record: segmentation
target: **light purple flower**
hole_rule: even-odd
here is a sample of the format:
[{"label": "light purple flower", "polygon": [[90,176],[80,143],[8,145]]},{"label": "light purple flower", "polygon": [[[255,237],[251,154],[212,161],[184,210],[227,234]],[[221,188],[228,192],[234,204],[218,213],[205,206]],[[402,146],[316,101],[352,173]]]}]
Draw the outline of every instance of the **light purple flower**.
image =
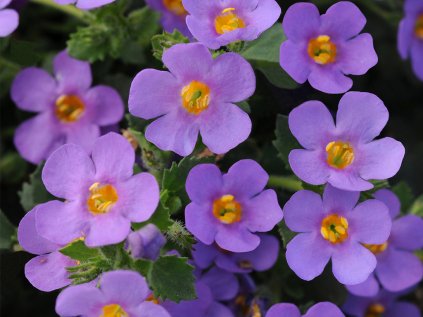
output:
[{"label": "light purple flower", "polygon": [[411,57],[412,65],[415,73],[420,80],[423,80],[423,2],[420,0],[406,0],[404,5],[405,11],[405,15],[399,26],[398,37],[398,49],[401,56],[404,60]]},{"label": "light purple flower", "polygon": [[18,26],[19,22],[19,16],[17,12],[15,10],[11,9],[5,9],[11,2],[13,0],[0,0],[0,38],[3,37],[9,36],[11,33],[15,31]]},{"label": "light purple flower", "polygon": [[142,222],[148,220],[154,212],[159,202],[159,188],[154,176],[148,173],[142,173],[132,176],[135,157],[134,150],[126,139],[115,133],[110,133],[97,139],[93,147],[91,157],[82,147],[72,144],[68,144],[61,147],[50,156],[45,165],[42,174],[44,184],[49,192],[55,196],[66,200],[64,201],[55,200],[39,206],[37,211],[36,220],[37,230],[41,236],[58,244],[65,244],[77,238],[84,237],[86,245],[92,247],[118,243],[124,241],[130,232],[131,222]]},{"label": "light purple flower", "polygon": [[127,238],[126,244],[126,248],[134,258],[143,258],[148,259],[155,260],[159,257],[161,248],[165,245],[166,239],[157,227],[153,224],[148,224],[140,229],[136,231],[129,234]]},{"label": "light purple flower", "polygon": [[36,207],[23,216],[18,228],[18,240],[23,249],[30,253],[38,255],[25,264],[25,276],[32,285],[39,290],[47,292],[62,288],[72,283],[66,268],[76,265],[76,262],[58,251],[65,245],[60,245],[50,242],[39,235],[36,229],[36,213],[38,208]]},{"label": "light purple flower", "polygon": [[228,173],[223,175],[217,166],[212,164],[200,164],[193,168],[187,177],[186,188],[188,195],[192,202],[185,208],[185,221],[187,229],[200,241],[208,246],[215,242],[223,249],[234,252],[248,252],[257,248],[260,243],[260,236],[254,232],[269,232],[276,224],[282,220],[283,214],[278,202],[275,190],[264,190],[268,180],[268,174],[258,163],[252,160],[240,160],[229,169]]},{"label": "light purple flower", "polygon": [[291,6],[286,13],[282,24],[287,40],[282,43],[280,51],[280,63],[283,69],[296,81],[301,84],[307,81],[316,89],[328,93],[343,93],[351,89],[353,82],[347,75],[363,75],[372,67],[377,64],[378,58],[374,49],[372,36],[368,33],[360,34],[366,23],[366,19],[357,6],[350,2],[342,1],[336,3],[329,8],[325,14],[320,15],[317,7],[311,3],[297,3]]},{"label": "light purple flower", "polygon": [[285,222],[291,231],[300,232],[287,245],[286,259],[290,268],[301,278],[308,281],[313,279],[322,273],[329,260],[332,259],[332,270],[336,279],[344,285],[354,285],[364,282],[374,270],[376,266],[376,256],[361,244],[382,244],[388,239],[391,228],[391,222],[388,209],[382,202],[372,199],[358,204],[359,192],[343,191],[327,185],[323,194],[323,199],[315,192],[304,190],[295,193],[284,207]]},{"label": "light purple flower", "polygon": [[373,297],[360,297],[351,295],[350,294],[342,308],[344,312],[353,317],[370,317],[374,316],[393,317],[421,317],[419,309],[416,305],[402,301],[398,301],[397,298],[402,294],[396,294],[382,291]]},{"label": "light purple flower", "polygon": [[249,252],[235,253],[223,249],[214,244],[210,245],[206,245],[200,242],[194,245],[192,255],[196,265],[204,270],[209,267],[214,263],[220,268],[227,271],[237,273],[249,273],[253,271],[264,271],[270,269],[276,262],[279,252],[279,242],[277,238],[271,235],[263,234],[259,234],[260,240],[259,246],[254,250]]},{"label": "light purple flower", "polygon": [[159,117],[148,126],[145,133],[146,138],[162,150],[171,150],[183,156],[189,155],[194,149],[199,133],[201,134],[203,143],[213,152],[217,154],[224,154],[247,139],[251,131],[251,121],[248,115],[233,103],[245,100],[254,93],[256,85],[254,71],[247,61],[237,54],[233,53],[227,53],[213,59],[209,50],[203,44],[178,44],[166,50],[163,56],[163,62],[170,72],[147,69],[140,72],[135,78],[131,86],[129,100],[129,111],[135,116],[149,120]]},{"label": "light purple flower", "polygon": [[193,0],[183,0],[183,4],[185,8],[189,13],[186,20],[189,29],[194,37],[200,42],[212,49],[216,49],[236,41],[251,41],[258,38],[260,34],[272,26],[277,20],[281,13],[281,9],[276,1],[272,0],[207,0],[203,1]]},{"label": "light purple flower", "polygon": [[212,268],[212,269],[200,276],[196,282],[196,293],[198,298],[196,300],[188,301],[183,301],[177,303],[166,301],[162,304],[171,315],[173,317],[234,317],[234,316],[230,309],[219,302],[231,300],[237,295],[239,288],[239,283],[235,275],[217,268]]},{"label": "light purple flower", "polygon": [[111,3],[117,0],[53,0],[57,3],[63,5],[75,4],[77,8],[85,10],[89,10],[97,8]]},{"label": "light purple flower", "polygon": [[122,119],[124,111],[123,102],[117,91],[107,86],[96,86],[91,88],[92,78],[89,63],[75,60],[64,51],[56,56],[53,62],[54,78],[44,70],[34,67],[26,68],[17,75],[12,85],[11,92],[12,99],[20,109],[38,113],[35,117],[22,123],[16,130],[14,142],[21,156],[32,163],[37,164],[46,159],[52,152],[65,143],[72,143],[80,145],[89,152],[94,142],[100,135],[100,127],[106,126],[117,123]]},{"label": "light purple flower", "polygon": [[377,265],[374,274],[371,274],[367,280],[360,284],[346,287],[350,293],[359,296],[374,296],[379,292],[380,288],[379,283],[388,291],[393,292],[398,292],[409,288],[420,282],[423,276],[423,265],[421,260],[412,252],[423,248],[423,219],[417,216],[413,215],[400,216],[400,204],[399,200],[394,193],[386,189],[378,190],[374,195],[375,198],[383,202],[389,209],[392,220],[392,230],[388,241],[383,244],[369,245],[365,246],[376,255],[377,261]]},{"label": "light purple flower", "polygon": [[146,0],[147,5],[148,5],[155,10],[159,11],[162,15],[161,19],[161,23],[163,27],[166,32],[172,33],[175,29],[179,31],[184,35],[191,38],[192,36],[186,24],[186,17],[188,13],[185,9],[182,3],[182,0]]},{"label": "light purple flower", "polygon": [[62,317],[78,316],[91,317],[103,316],[106,317],[112,316],[151,317],[170,317],[170,314],[162,307],[148,300],[148,297],[151,293],[144,277],[133,271],[124,271],[120,270],[105,273],[100,277],[99,288],[92,284],[85,284],[69,287],[60,293],[56,302],[56,313]]},{"label": "light purple flower", "polygon": [[310,307],[305,315],[302,315],[300,311],[296,305],[288,303],[282,303],[273,305],[268,311],[265,316],[268,317],[321,317],[323,316],[328,317],[344,317],[344,315],[340,309],[334,304],[329,302],[320,302]]},{"label": "light purple flower", "polygon": [[405,150],[401,143],[389,137],[374,140],[381,132],[387,123],[389,115],[388,111],[381,100],[373,94],[361,92],[348,92],[341,98],[336,117],[336,126],[331,114],[324,104],[318,101],[308,101],[293,110],[289,116],[289,127],[294,136],[305,149],[297,149],[290,152],[289,157],[290,165],[295,174],[305,182],[315,185],[329,183],[333,186],[344,190],[363,191],[373,188],[372,183],[368,180],[382,180],[392,177],[398,172],[404,156]]}]

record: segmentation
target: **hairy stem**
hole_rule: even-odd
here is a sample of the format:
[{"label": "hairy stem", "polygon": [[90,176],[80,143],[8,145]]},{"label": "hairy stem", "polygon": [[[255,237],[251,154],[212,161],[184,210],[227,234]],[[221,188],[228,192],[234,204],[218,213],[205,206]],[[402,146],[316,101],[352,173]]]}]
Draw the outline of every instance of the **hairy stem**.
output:
[{"label": "hairy stem", "polygon": [[294,192],[298,191],[303,189],[302,184],[302,182],[295,177],[293,176],[285,176],[271,175],[268,182],[268,186],[271,187],[275,187],[283,189]]}]

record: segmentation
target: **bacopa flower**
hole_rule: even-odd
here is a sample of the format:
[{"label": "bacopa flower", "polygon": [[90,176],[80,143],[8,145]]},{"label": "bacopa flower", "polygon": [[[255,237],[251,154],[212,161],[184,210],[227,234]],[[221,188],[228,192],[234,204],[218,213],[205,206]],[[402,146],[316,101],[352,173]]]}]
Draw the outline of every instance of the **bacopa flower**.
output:
[{"label": "bacopa flower", "polygon": [[65,245],[59,245],[45,239],[39,235],[36,229],[36,218],[37,206],[24,216],[21,221],[18,228],[18,241],[24,250],[37,256],[25,264],[25,276],[32,285],[39,290],[48,292],[65,287],[71,283],[66,267],[76,266],[77,262],[62,254],[58,251]]},{"label": "bacopa flower", "polygon": [[398,301],[398,297],[402,294],[396,294],[385,291],[380,291],[376,296],[370,297],[360,297],[352,295],[349,295],[345,303],[342,308],[344,312],[353,317],[377,317],[381,316],[392,317],[421,317],[419,309],[416,305],[402,301]]},{"label": "bacopa flower", "polygon": [[391,222],[388,209],[382,202],[374,199],[357,204],[359,197],[359,192],[343,191],[327,185],[323,194],[323,199],[316,193],[306,190],[296,192],[286,204],[284,208],[285,221],[290,230],[300,233],[292,239],[287,246],[286,258],[289,266],[299,277],[305,280],[312,280],[323,272],[324,268],[331,258],[332,262],[332,270],[336,279],[343,284],[352,285],[364,282],[374,270],[376,266],[376,256],[362,244],[382,244],[387,241],[391,228]]},{"label": "bacopa flower", "polygon": [[142,173],[132,176],[135,157],[134,150],[126,139],[115,133],[110,133],[99,138],[94,144],[91,156],[81,147],[73,144],[64,145],[53,153],[46,162],[42,174],[44,184],[49,192],[55,196],[67,200],[64,202],[55,200],[39,206],[36,219],[37,230],[41,236],[58,244],[65,244],[77,238],[84,237],[86,245],[92,247],[122,242],[130,232],[131,222],[142,222],[148,220],[153,213],[159,202],[159,188],[154,176],[148,173]]},{"label": "bacopa flower", "polygon": [[423,2],[420,0],[406,0],[404,5],[405,11],[405,16],[399,25],[398,38],[398,49],[402,58],[406,59],[411,56],[412,65],[415,73],[420,80],[423,80]]},{"label": "bacopa flower", "polygon": [[260,243],[260,237],[254,232],[268,232],[282,219],[283,215],[274,190],[264,190],[268,180],[268,175],[258,163],[252,160],[241,160],[233,165],[226,174],[222,175],[218,167],[212,164],[200,164],[193,168],[187,177],[186,188],[188,195],[192,202],[185,208],[185,222],[188,230],[200,241],[208,246],[215,242],[221,248],[234,252],[247,252],[256,249]]},{"label": "bacopa flower", "polygon": [[77,8],[85,10],[89,10],[97,8],[111,3],[117,0],[53,0],[57,3],[63,5],[75,4]]},{"label": "bacopa flower", "polygon": [[179,31],[184,35],[188,37],[192,37],[192,36],[186,24],[186,17],[188,13],[185,9],[182,0],[146,0],[146,3],[152,8],[158,11],[162,14],[161,23],[163,27],[166,32],[172,33],[175,29]]},{"label": "bacopa flower", "polygon": [[209,267],[214,263],[220,268],[227,271],[237,273],[249,273],[253,271],[264,271],[270,269],[276,262],[279,252],[279,243],[278,239],[271,235],[263,234],[259,234],[260,240],[260,244],[255,250],[248,252],[236,253],[225,250],[219,247],[215,244],[210,245],[206,245],[200,242],[196,243],[193,248],[192,255],[196,265],[204,270]]},{"label": "bacopa flower", "polygon": [[56,312],[60,317],[81,316],[122,317],[170,317],[169,313],[162,307],[149,300],[150,290],[144,278],[136,272],[119,270],[105,273],[101,276],[99,281],[100,287],[96,287],[96,285],[91,283],[68,287],[59,294],[56,303]]},{"label": "bacopa flower", "polygon": [[295,174],[305,182],[315,185],[329,183],[335,187],[342,189],[356,191],[363,191],[373,188],[372,182],[367,181],[373,179],[380,180],[389,178],[395,175],[400,167],[404,156],[405,150],[401,143],[388,137],[377,140],[372,140],[378,136],[386,124],[389,116],[388,111],[381,100],[373,94],[361,92],[350,92],[341,97],[336,118],[336,126],[331,114],[324,104],[318,101],[312,101],[306,102],[293,110],[289,116],[289,126],[292,133],[305,149],[297,149],[290,152],[289,157],[290,165]]},{"label": "bacopa flower", "polygon": [[377,265],[374,274],[371,274],[367,280],[360,284],[347,287],[350,292],[359,296],[375,296],[379,291],[379,281],[383,288],[391,292],[398,292],[407,289],[420,282],[423,276],[423,265],[418,257],[412,252],[423,248],[423,219],[417,216],[413,215],[400,216],[400,204],[399,200],[394,193],[386,189],[378,190],[374,195],[375,198],[383,202],[389,209],[392,220],[392,228],[390,237],[385,243],[365,245],[370,251],[374,253],[377,259]]},{"label": "bacopa flower", "polygon": [[296,305],[288,303],[282,303],[273,305],[268,311],[265,316],[268,317],[319,317],[323,316],[328,317],[344,317],[344,315],[340,309],[334,304],[329,302],[320,302],[310,307],[305,315],[302,315],[300,311]]},{"label": "bacopa flower", "polygon": [[22,157],[31,162],[37,164],[46,159],[52,152],[65,143],[74,143],[82,146],[85,150],[90,151],[94,142],[100,135],[100,127],[117,123],[122,119],[124,111],[123,101],[116,90],[106,86],[97,86],[90,88],[92,81],[91,71],[89,63],[76,60],[72,58],[65,52],[61,52],[55,57],[53,64],[55,77],[50,76],[47,72],[41,69],[32,67],[23,70],[16,76],[11,89],[11,96],[13,100],[20,109],[38,113],[35,117],[21,124],[16,130],[14,141],[15,145]]},{"label": "bacopa flower", "polygon": [[258,38],[260,34],[272,26],[277,20],[282,12],[276,1],[272,0],[225,0],[213,1],[183,0],[183,5],[189,14],[185,20],[191,33],[197,40],[213,50],[236,41],[251,41]]},{"label": "bacopa flower", "polygon": [[133,115],[146,119],[158,118],[147,127],[145,134],[146,138],[162,150],[171,150],[183,156],[189,155],[193,151],[200,131],[203,143],[213,152],[219,154],[225,153],[247,139],[251,131],[251,121],[247,114],[233,103],[245,100],[253,94],[255,89],[255,77],[253,69],[246,60],[234,53],[226,53],[214,59],[208,49],[201,44],[178,44],[166,50],[163,56],[163,61],[170,72],[147,69],[140,72],[135,78],[131,86],[129,100],[129,110]]},{"label": "bacopa flower", "polygon": [[5,9],[11,2],[13,0],[0,0],[0,37],[5,37],[9,35],[13,32],[15,31],[18,26],[19,22],[19,16],[17,12],[15,10],[11,9]]},{"label": "bacopa flower", "polygon": [[144,258],[154,260],[156,260],[160,254],[161,248],[165,245],[166,241],[165,237],[160,231],[154,224],[147,224],[146,226],[136,231],[129,234],[127,238],[126,244],[126,248],[134,258]]},{"label": "bacopa flower", "polygon": [[234,316],[230,309],[221,303],[219,301],[225,301],[232,300],[237,294],[239,290],[239,282],[234,274],[215,268],[213,268],[198,277],[195,285],[197,297],[197,299],[190,301],[182,301],[179,303],[175,303],[170,301],[166,301],[162,304],[170,314],[173,317],[234,317]]},{"label": "bacopa flower", "polygon": [[280,51],[280,63],[283,69],[296,81],[301,84],[307,81],[316,89],[328,93],[344,93],[352,87],[353,81],[345,75],[363,75],[372,67],[377,64],[378,59],[373,46],[373,40],[370,34],[360,34],[366,23],[366,18],[358,8],[351,2],[342,1],[336,3],[329,8],[326,13],[320,16],[318,9],[313,3],[297,3],[291,6],[286,13],[283,22],[283,29],[288,39],[282,43]]}]

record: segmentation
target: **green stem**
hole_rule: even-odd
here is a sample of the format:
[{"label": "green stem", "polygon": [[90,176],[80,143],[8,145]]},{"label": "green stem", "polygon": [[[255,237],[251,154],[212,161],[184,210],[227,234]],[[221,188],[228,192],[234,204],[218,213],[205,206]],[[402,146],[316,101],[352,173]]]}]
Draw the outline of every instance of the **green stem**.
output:
[{"label": "green stem", "polygon": [[295,177],[293,176],[287,176],[271,175],[268,182],[268,186],[271,187],[276,187],[290,191],[295,192],[303,189],[302,184],[302,182]]},{"label": "green stem", "polygon": [[3,65],[8,68],[17,72],[20,70],[20,66],[19,65],[0,56],[0,65]]},{"label": "green stem", "polygon": [[30,0],[34,3],[50,7],[69,15],[74,17],[82,22],[89,24],[89,13],[83,11],[73,6],[69,5],[61,5],[56,3],[52,0]]}]

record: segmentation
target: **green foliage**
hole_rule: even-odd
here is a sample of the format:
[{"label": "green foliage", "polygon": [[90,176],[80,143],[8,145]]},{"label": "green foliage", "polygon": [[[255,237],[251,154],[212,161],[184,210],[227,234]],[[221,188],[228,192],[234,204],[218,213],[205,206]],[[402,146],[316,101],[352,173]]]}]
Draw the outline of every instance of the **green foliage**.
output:
[{"label": "green foliage", "polygon": [[257,40],[245,43],[245,48],[241,51],[241,55],[249,61],[253,66],[255,68],[262,72],[271,83],[279,88],[294,89],[298,87],[298,84],[281,68],[279,60],[280,52],[280,46],[286,39],[281,26],[278,22],[271,28],[263,33]]},{"label": "green foliage", "polygon": [[414,201],[414,195],[411,188],[406,182],[402,181],[392,187],[392,191],[397,195],[401,203],[401,209],[404,213],[405,212],[409,211]]},{"label": "green foliage", "polygon": [[179,221],[175,221],[169,228],[166,234],[167,239],[180,248],[187,250],[190,250],[195,241],[194,237],[186,230],[184,225],[183,223]]},{"label": "green foliage", "polygon": [[0,157],[0,179],[7,180],[8,183],[18,183],[22,181],[27,173],[27,169],[28,165],[24,159],[16,152],[10,152]]},{"label": "green foliage", "polygon": [[413,214],[418,216],[423,217],[423,195],[420,195],[414,202],[411,207],[410,210],[410,214]]},{"label": "green foliage", "polygon": [[149,273],[148,278],[150,287],[153,289],[155,296],[160,298],[163,300],[168,299],[178,303],[182,300],[191,300],[196,298],[196,295],[194,285],[195,280],[193,275],[194,267],[188,264],[188,259],[175,256],[162,256],[153,264]]},{"label": "green foliage", "polygon": [[169,33],[165,32],[163,34],[159,34],[152,37],[151,41],[153,50],[153,55],[157,60],[162,61],[163,52],[167,49],[171,47],[176,44],[183,43],[189,43],[189,39],[183,35],[183,34],[176,30],[174,30],[173,33]]},{"label": "green foliage", "polygon": [[3,249],[7,250],[11,248],[15,241],[16,234],[16,230],[15,226],[11,223],[3,213],[0,209],[0,250],[4,250]]},{"label": "green foliage", "polygon": [[94,248],[88,248],[82,240],[78,240],[74,242],[69,244],[61,249],[60,252],[65,255],[75,260],[80,261],[87,261],[100,256],[99,250]]},{"label": "green foliage", "polygon": [[21,191],[17,192],[20,198],[20,202],[25,211],[28,211],[35,207],[38,204],[46,202],[55,198],[46,190],[41,178],[43,164],[40,164],[33,173],[29,176],[29,182],[23,183]]},{"label": "green foliage", "polygon": [[287,226],[284,220],[278,224],[278,231],[282,239],[283,245],[285,249],[287,245],[296,235],[296,233],[291,231]]},{"label": "green foliage", "polygon": [[282,160],[285,164],[287,169],[290,169],[288,158],[290,152],[294,149],[298,149],[302,148],[301,146],[292,134],[289,128],[288,117],[283,115],[278,115],[277,117],[275,134],[277,139],[273,141],[273,144],[278,151],[278,155]]}]

